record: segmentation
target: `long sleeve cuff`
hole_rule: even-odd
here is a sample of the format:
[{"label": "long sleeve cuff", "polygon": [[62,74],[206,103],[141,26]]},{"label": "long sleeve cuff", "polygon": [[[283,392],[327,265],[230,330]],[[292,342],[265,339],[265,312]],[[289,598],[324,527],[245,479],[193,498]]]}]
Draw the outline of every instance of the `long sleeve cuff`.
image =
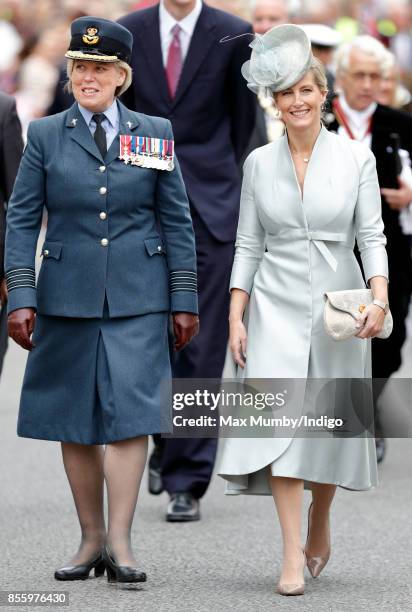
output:
[{"label": "long sleeve cuff", "polygon": [[8,314],[13,311],[22,308],[32,308],[37,309],[36,288],[23,287],[25,288],[17,288],[9,291],[8,296],[7,310]]},{"label": "long sleeve cuff", "polygon": [[190,312],[194,314],[198,314],[197,272],[191,271],[183,271],[182,270],[170,272],[171,312]]},{"label": "long sleeve cuff", "polygon": [[249,294],[251,293],[255,275],[260,262],[261,258],[256,259],[256,261],[252,261],[249,259],[241,260],[235,257],[231,275],[229,288],[231,289],[236,288],[244,290]]},{"label": "long sleeve cuff", "polygon": [[6,279],[8,294],[8,313],[20,308],[37,308],[36,291],[36,286],[35,269],[30,267],[24,267],[20,268],[15,268],[6,272]]},{"label": "long sleeve cuff", "polygon": [[373,276],[384,276],[389,280],[388,264],[386,250],[384,246],[380,245],[373,248],[369,248],[361,253],[361,257],[365,278],[368,283]]}]

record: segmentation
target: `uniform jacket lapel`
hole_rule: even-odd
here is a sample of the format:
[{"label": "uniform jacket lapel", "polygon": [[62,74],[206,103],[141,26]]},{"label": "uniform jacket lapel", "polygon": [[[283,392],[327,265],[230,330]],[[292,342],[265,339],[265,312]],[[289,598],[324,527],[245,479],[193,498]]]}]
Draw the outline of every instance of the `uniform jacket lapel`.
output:
[{"label": "uniform jacket lapel", "polygon": [[85,121],[77,106],[77,102],[69,109],[66,120],[66,127],[70,128],[70,136],[74,140],[88,152],[102,163],[108,165],[119,156],[119,134],[132,134],[134,129],[141,125],[134,113],[130,112],[122,103],[118,101],[119,109],[119,131],[108,150],[104,160]]},{"label": "uniform jacket lapel", "polygon": [[103,163],[103,159],[91,133],[78,107],[77,103],[76,101],[68,111],[66,122],[66,127],[70,129],[70,137],[74,140],[94,157]]},{"label": "uniform jacket lapel", "polygon": [[139,120],[136,118],[136,114],[132,112],[118,100],[119,114],[119,132],[114,139],[104,159],[105,164],[108,165],[120,156],[120,134],[125,135],[132,135],[134,131],[140,124]]}]

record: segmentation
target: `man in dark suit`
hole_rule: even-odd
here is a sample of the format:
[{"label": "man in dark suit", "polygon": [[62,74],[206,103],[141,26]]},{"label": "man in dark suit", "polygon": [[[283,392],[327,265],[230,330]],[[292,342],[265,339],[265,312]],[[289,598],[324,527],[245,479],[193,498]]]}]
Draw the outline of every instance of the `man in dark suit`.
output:
[{"label": "man in dark suit", "polygon": [[[227,13],[210,7],[198,0],[163,0],[157,6],[125,16],[119,21],[135,35],[132,60],[133,83],[124,97],[125,106],[141,112],[165,117],[171,120],[174,132],[176,152],[180,163],[190,202],[197,247],[199,302],[201,329],[195,340],[176,357],[174,365],[174,378],[221,378],[228,336],[229,283],[238,217],[241,180],[238,164],[250,138],[255,120],[255,100],[241,75],[241,66],[250,56],[251,36],[241,36],[252,31],[249,24]],[[199,500],[204,494],[211,478],[217,446],[217,439],[192,439],[157,439],[157,448],[150,462],[149,488],[154,494],[165,488],[171,497],[166,517],[170,521],[199,520]],[[219,43],[226,36],[239,37],[227,43]],[[155,477],[159,466],[162,479],[156,484]]]},{"label": "man in dark suit", "polygon": [[4,307],[7,297],[4,276],[4,250],[5,228],[5,206],[10,197],[13,187],[22,154],[23,145],[20,122],[18,118],[14,99],[0,91],[0,376],[2,369],[4,356],[7,348],[7,319],[6,308]]},{"label": "man in dark suit", "polygon": [[[265,145],[279,137],[282,133],[284,124],[277,116],[275,109],[274,101],[269,97],[265,95],[263,87],[261,92],[257,98],[255,127],[249,143],[240,162],[240,167],[243,168],[243,164],[250,153],[257,148]],[[291,22],[287,0],[255,0],[251,8],[251,16],[253,29],[256,35],[263,35],[271,28]]]},{"label": "man in dark suit", "polygon": [[382,213],[385,229],[389,267],[389,304],[394,320],[394,328],[391,336],[386,340],[372,339],[372,368],[375,396],[375,432],[377,439],[377,452],[378,462],[383,459],[385,447],[376,407],[377,400],[383,388],[385,380],[401,366],[401,349],[406,337],[405,321],[407,316],[412,286],[412,266],[408,236],[403,234],[399,220],[399,212],[412,201],[412,190],[400,177],[395,158],[397,146],[407,151],[412,160],[412,116],[376,103],[381,78],[387,59],[386,50],[378,41],[368,36],[360,36],[342,46],[337,55],[337,81],[342,93],[332,99],[330,111],[326,116],[327,128],[348,137],[363,141],[371,148],[376,158],[378,176],[382,194]]}]

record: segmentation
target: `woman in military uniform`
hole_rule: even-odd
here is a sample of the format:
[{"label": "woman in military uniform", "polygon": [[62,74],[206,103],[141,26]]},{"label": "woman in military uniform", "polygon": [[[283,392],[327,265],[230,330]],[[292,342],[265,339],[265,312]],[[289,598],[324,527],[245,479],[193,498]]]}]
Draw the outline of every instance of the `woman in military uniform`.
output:
[{"label": "woman in military uniform", "polygon": [[[76,101],[68,111],[30,123],[28,140],[7,214],[6,265],[9,335],[29,352],[21,396],[17,432],[22,437],[61,441],[63,461],[77,509],[82,535],[79,549],[69,562],[55,573],[56,580],[86,579],[93,567],[97,576],[107,571],[109,580],[140,582],[147,579],[133,555],[130,534],[140,483],[146,460],[148,434],[164,432],[168,421],[171,373],[168,340],[169,316],[172,312],[176,351],[182,349],[198,331],[195,242],[188,202],[174,148],[170,121],[132,112],[115,99],[130,85],[132,36],[124,26],[99,18],[83,17],[72,22],[70,47],[67,53],[69,84]],[[42,251],[43,259],[36,287],[35,254],[44,205],[48,214],[48,229]],[[104,480],[108,491],[108,528],[106,533],[103,504]]]}]

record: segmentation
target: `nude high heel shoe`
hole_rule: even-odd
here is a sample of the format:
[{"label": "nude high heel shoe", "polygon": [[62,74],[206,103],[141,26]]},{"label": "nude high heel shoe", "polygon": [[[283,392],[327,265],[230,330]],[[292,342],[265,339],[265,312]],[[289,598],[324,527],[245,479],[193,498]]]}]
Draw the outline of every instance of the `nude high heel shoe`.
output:
[{"label": "nude high heel shoe", "polygon": [[306,558],[307,562],[307,566],[313,578],[317,578],[326,565],[330,557],[330,539],[329,542],[329,549],[326,555],[322,556],[308,556],[306,549],[309,535],[310,513],[313,505],[312,501],[308,510],[308,524],[307,537],[305,547]]},{"label": "nude high heel shoe", "polygon": [[[300,583],[280,583],[279,581],[276,591],[280,594],[286,596],[304,595],[304,588],[305,584],[304,582]],[[303,557],[303,567],[305,566],[306,560],[306,555],[304,549],[302,549]]]}]

